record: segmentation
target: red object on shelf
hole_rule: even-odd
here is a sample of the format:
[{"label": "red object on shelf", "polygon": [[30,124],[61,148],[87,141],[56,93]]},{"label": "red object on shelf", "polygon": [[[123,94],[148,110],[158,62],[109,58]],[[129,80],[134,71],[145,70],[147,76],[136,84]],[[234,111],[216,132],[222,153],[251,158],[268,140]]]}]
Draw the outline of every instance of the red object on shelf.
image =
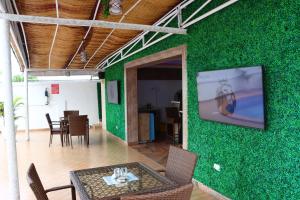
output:
[{"label": "red object on shelf", "polygon": [[51,84],[51,94],[59,94],[59,84]]}]

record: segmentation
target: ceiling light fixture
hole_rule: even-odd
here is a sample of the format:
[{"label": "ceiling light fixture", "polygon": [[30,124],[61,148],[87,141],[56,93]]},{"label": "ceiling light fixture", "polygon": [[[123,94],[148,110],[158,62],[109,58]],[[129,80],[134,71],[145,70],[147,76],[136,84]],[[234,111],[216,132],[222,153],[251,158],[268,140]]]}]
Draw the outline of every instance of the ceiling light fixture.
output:
[{"label": "ceiling light fixture", "polygon": [[111,15],[121,15],[122,13],[121,0],[110,0],[109,6],[110,5],[109,11]]},{"label": "ceiling light fixture", "polygon": [[80,59],[82,63],[86,63],[87,61],[87,54],[85,50],[82,50],[80,53]]}]

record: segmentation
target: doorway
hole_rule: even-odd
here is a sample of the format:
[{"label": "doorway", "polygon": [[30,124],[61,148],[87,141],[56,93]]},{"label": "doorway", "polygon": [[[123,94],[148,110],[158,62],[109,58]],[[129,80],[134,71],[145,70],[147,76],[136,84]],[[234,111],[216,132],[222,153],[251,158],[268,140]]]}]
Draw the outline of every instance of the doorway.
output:
[{"label": "doorway", "polygon": [[182,62],[181,57],[174,57],[167,60],[164,60],[159,63],[151,64],[137,69],[137,86],[138,90],[137,94],[138,100],[138,105],[139,143],[156,142],[167,142],[174,145],[182,145],[182,133],[181,129],[182,119],[180,111],[182,110]]},{"label": "doorway", "polygon": [[[182,146],[185,150],[187,147],[187,136],[188,132],[187,127],[187,83],[186,60],[186,45],[170,49],[141,58],[125,64],[124,76],[125,80],[125,126],[127,143],[130,145],[136,145],[142,142],[139,135],[139,121],[141,124],[140,114],[143,110],[154,110],[160,105],[157,87],[153,87],[152,92],[151,90],[151,86],[147,85],[145,86],[150,88],[148,92],[153,94],[156,97],[153,97],[149,104],[139,98],[139,88],[141,92],[141,81],[155,81],[151,79],[165,79],[165,74],[171,73],[173,78],[167,78],[170,79],[178,79],[178,70],[180,70],[181,92],[177,87],[178,91],[171,95],[174,97],[178,95],[177,100],[181,97],[180,105],[177,104],[181,114],[181,122],[176,131],[183,133],[178,140],[181,140]],[[155,130],[164,129],[164,123],[156,123]],[[170,65],[162,69],[156,66],[166,65]],[[166,118],[166,113],[164,114],[160,114],[160,117]],[[176,104],[176,98],[173,98],[174,102],[172,103]],[[168,133],[168,128],[166,124],[165,129]],[[161,136],[157,135],[157,140]],[[175,108],[176,105],[170,105],[170,107],[174,106]],[[142,79],[149,79],[151,80],[140,80]],[[156,80],[156,84],[160,83]]]}]

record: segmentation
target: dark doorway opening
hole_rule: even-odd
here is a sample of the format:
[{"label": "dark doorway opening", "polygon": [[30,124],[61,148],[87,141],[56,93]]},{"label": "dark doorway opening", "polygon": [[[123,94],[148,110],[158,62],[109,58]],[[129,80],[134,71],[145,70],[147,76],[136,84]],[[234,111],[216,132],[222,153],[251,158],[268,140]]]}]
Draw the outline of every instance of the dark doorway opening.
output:
[{"label": "dark doorway opening", "polygon": [[167,159],[169,146],[174,145],[182,147],[182,60],[180,55],[169,59],[158,62],[145,65],[137,69],[137,90],[138,122],[138,145],[133,145],[132,147],[161,164],[165,166]]}]

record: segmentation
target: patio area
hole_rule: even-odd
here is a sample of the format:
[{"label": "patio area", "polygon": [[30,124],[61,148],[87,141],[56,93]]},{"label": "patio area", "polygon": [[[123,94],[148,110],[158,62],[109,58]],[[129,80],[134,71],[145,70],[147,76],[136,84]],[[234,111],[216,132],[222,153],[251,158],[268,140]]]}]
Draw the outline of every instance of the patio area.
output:
[{"label": "patio area", "polygon": [[[99,0],[1,0],[0,8],[0,199],[17,200],[71,199],[92,200],[154,200],[220,199],[257,200],[300,199],[299,110],[299,43],[300,5],[297,1],[277,0],[255,1],[247,0]],[[35,166],[45,188],[65,186],[48,190],[43,189],[35,170]]]},{"label": "patio area", "polygon": [[[70,181],[69,172],[74,170],[97,167],[130,162],[141,162],[149,166],[154,169],[161,169],[163,166],[121,142],[113,136],[100,128],[90,129],[90,146],[88,147],[79,143],[75,137],[74,142],[74,148],[68,147],[61,147],[59,136],[54,137],[51,148],[48,147],[49,139],[49,131],[33,131],[31,134],[31,142],[26,141],[26,134],[22,132],[17,133],[18,164],[20,185],[21,200],[31,200],[35,198],[31,189],[30,189],[26,180],[26,173],[30,164],[34,163],[40,176],[45,188],[69,184]],[[5,143],[1,134],[0,136],[0,189],[1,199],[8,199],[8,186],[7,165]],[[68,190],[49,193],[49,198],[52,200],[60,200],[71,199],[71,192]],[[216,198],[195,188],[192,194],[192,200],[212,200]],[[76,199],[80,199],[78,195]]]}]

